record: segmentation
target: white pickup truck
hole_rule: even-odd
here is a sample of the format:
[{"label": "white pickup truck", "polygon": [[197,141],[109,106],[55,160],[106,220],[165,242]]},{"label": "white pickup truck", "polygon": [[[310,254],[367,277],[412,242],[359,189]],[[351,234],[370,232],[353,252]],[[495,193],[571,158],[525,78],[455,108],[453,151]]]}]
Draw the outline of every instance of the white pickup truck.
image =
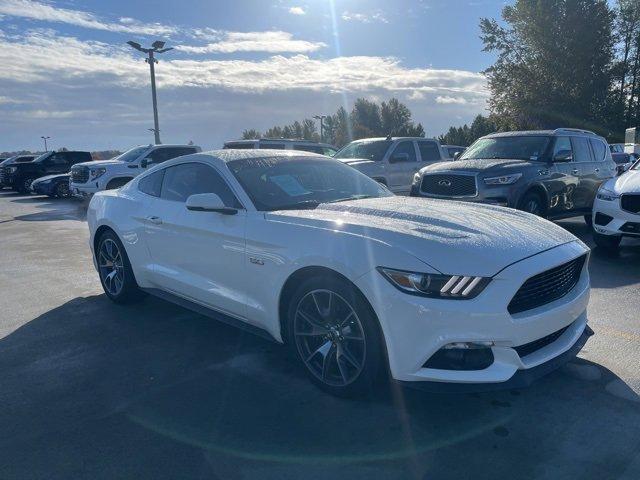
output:
[{"label": "white pickup truck", "polygon": [[149,166],[155,165],[180,156],[201,152],[201,148],[193,145],[169,144],[137,146],[110,160],[86,162],[74,165],[71,170],[70,191],[72,195],[83,198],[90,197],[95,193],[99,191],[119,188],[141,173]]}]

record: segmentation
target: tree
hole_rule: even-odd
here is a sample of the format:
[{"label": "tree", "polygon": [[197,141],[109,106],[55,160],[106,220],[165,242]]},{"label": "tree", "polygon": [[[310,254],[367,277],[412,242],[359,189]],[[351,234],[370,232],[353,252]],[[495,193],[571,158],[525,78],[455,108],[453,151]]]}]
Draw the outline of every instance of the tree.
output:
[{"label": "tree", "polygon": [[467,146],[471,145],[475,140],[481,137],[500,130],[500,129],[494,118],[477,115],[470,126],[466,124],[461,127],[450,127],[448,132],[445,134],[440,136],[439,139],[442,144],[452,145]]},{"label": "tree", "polygon": [[247,129],[249,130],[244,130],[242,134],[242,139],[258,139],[262,137],[261,133],[257,130],[255,129]]},{"label": "tree", "polygon": [[491,95],[489,106],[492,113],[500,118],[501,123],[520,129],[568,127],[585,127],[608,133],[608,104],[612,82],[613,52],[613,13],[605,0],[516,0],[514,5],[504,7],[502,13],[505,26],[500,25],[495,19],[482,18],[480,25],[484,50],[498,52],[497,62],[486,70]]}]

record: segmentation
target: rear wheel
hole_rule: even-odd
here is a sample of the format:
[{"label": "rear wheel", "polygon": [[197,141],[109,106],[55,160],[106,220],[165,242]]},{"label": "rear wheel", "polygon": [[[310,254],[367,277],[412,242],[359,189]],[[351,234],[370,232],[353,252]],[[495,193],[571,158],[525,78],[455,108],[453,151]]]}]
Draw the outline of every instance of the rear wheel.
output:
[{"label": "rear wheel", "polygon": [[55,189],[55,195],[59,198],[64,198],[68,197],[70,193],[69,189],[69,185],[68,182],[59,182]]},{"label": "rear wheel", "polygon": [[351,396],[360,395],[370,392],[384,364],[382,337],[376,316],[360,292],[346,280],[337,277],[325,276],[308,279],[302,283],[292,298],[288,308],[287,321],[288,342],[312,381],[322,389],[332,394],[340,396]]},{"label": "rear wheel", "polygon": [[532,214],[540,216],[544,216],[545,212],[544,204],[541,195],[535,192],[528,192],[523,196],[518,205],[518,209]]},{"label": "rear wheel", "polygon": [[128,257],[121,242],[115,233],[111,231],[107,231],[101,236],[95,253],[98,266],[99,277],[106,295],[116,303],[130,303],[139,299],[144,295],[139,288],[135,280]]},{"label": "rear wheel", "polygon": [[613,251],[618,249],[621,242],[622,237],[618,235],[603,235],[593,231],[593,238],[597,246],[605,250]]}]

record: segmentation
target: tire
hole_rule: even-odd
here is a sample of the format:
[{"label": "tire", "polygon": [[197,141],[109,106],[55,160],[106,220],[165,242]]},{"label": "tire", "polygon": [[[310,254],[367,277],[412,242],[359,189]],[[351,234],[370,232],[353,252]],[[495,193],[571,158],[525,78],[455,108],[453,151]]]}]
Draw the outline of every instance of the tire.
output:
[{"label": "tire", "polygon": [[61,182],[56,185],[55,190],[55,196],[59,198],[66,198],[70,196],[69,186],[68,182]]},{"label": "tire", "polygon": [[541,195],[535,192],[527,192],[520,201],[518,205],[518,209],[538,216],[544,217],[546,212],[543,199]]},{"label": "tire", "polygon": [[106,295],[114,302],[120,304],[132,303],[141,299],[144,295],[137,284],[126,252],[121,242],[115,233],[109,230],[102,234],[97,244],[97,248],[95,253],[100,280]]},{"label": "tire", "polygon": [[287,309],[286,325],[287,341],[294,354],[312,381],[321,389],[336,396],[345,397],[363,396],[371,392],[386,363],[386,358],[381,331],[376,315],[362,294],[348,281],[339,277],[327,275],[309,278],[300,285],[292,297]]},{"label": "tire", "polygon": [[598,247],[604,250],[613,251],[618,249],[622,239],[622,237],[618,235],[603,235],[598,233],[594,231],[593,236],[594,241]]},{"label": "tire", "polygon": [[33,177],[26,177],[22,179],[21,179],[19,183],[17,184],[17,188],[18,192],[25,194],[30,192],[30,187],[31,183],[36,179]]},{"label": "tire", "polygon": [[107,190],[111,190],[119,188],[123,186],[129,182],[133,178],[118,178],[112,180],[108,182],[107,186],[104,188]]}]

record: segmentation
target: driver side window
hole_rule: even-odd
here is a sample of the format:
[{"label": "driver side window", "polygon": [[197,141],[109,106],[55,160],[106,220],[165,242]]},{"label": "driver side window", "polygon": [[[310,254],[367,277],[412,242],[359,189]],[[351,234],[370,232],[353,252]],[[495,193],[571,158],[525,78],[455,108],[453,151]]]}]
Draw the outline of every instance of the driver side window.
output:
[{"label": "driver side window", "polygon": [[208,193],[215,193],[220,197],[225,206],[233,208],[243,208],[225,181],[219,173],[210,166],[200,163],[184,163],[164,169],[164,177],[160,197],[166,200],[181,202],[186,202],[188,197],[195,194]]},{"label": "driver side window", "polygon": [[63,154],[57,153],[53,155],[47,160],[47,164],[51,166],[57,166],[66,165],[67,163],[66,157]]},{"label": "driver side window", "polygon": [[573,151],[571,142],[569,137],[557,137],[555,144],[552,159],[554,160],[559,159],[567,161],[573,160]]},{"label": "driver side window", "polygon": [[413,141],[403,141],[398,144],[390,157],[396,161],[415,162],[417,161],[415,149]]}]

